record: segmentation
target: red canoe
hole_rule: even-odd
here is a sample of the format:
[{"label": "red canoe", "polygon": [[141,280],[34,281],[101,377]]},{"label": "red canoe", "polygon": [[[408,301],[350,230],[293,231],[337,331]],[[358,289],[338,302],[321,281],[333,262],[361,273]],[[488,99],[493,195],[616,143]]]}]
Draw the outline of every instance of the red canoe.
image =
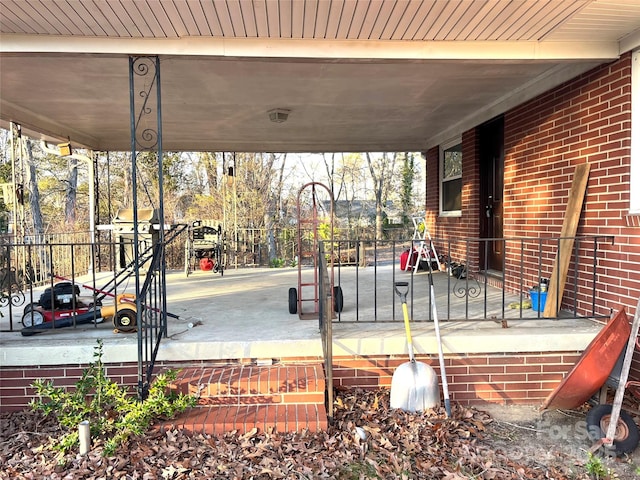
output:
[{"label": "red canoe", "polygon": [[610,322],[606,324],[603,328],[587,347],[573,368],[565,377],[555,390],[550,394],[542,405],[541,409],[553,408],[558,409],[573,409],[579,407],[587,401],[604,385],[612,371],[620,355],[627,345],[631,330],[626,312],[623,307]]}]

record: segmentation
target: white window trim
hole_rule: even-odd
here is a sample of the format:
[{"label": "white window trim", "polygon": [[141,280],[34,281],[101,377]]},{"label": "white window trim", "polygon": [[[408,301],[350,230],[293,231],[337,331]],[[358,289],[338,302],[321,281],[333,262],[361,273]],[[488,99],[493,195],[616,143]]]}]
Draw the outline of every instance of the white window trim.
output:
[{"label": "white window trim", "polygon": [[[444,151],[451,147],[462,143],[461,136],[441,144],[439,150],[439,216],[444,217],[462,217],[462,210],[443,211],[443,187],[442,187],[444,180]],[[462,178],[462,174],[458,177],[451,177],[446,180],[451,180],[459,178]]]},{"label": "white window trim", "polygon": [[640,49],[637,49],[632,52],[631,101],[631,151],[630,174],[630,205],[629,214],[640,214],[640,188],[636,188],[640,183]]}]

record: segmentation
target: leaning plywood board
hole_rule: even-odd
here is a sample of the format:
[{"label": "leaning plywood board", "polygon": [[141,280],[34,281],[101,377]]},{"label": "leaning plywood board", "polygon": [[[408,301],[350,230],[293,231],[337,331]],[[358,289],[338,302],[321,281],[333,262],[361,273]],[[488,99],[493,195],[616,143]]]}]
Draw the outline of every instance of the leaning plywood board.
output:
[{"label": "leaning plywood board", "polygon": [[559,247],[551,278],[544,311],[543,316],[547,318],[552,317],[556,317],[562,300],[564,290],[576,232],[581,213],[589,175],[590,164],[584,163],[576,167],[567,205],[559,242]]}]

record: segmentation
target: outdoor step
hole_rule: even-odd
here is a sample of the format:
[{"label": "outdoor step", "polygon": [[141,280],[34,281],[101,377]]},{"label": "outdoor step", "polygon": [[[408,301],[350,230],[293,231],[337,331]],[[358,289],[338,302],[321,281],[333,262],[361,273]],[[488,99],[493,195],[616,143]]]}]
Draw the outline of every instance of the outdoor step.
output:
[{"label": "outdoor step", "polygon": [[304,429],[319,431],[327,428],[327,418],[325,406],[325,379],[322,364],[289,365],[234,365],[214,367],[191,367],[182,369],[172,387],[177,392],[199,396],[198,405],[178,417],[163,424],[162,429],[173,428],[185,429],[195,433],[218,434],[235,430],[242,433],[256,428],[260,431],[294,432]]}]

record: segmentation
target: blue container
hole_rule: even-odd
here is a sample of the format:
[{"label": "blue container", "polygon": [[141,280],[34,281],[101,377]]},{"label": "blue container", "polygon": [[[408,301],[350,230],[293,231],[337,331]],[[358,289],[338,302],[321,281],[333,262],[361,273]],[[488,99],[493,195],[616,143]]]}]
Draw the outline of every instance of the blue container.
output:
[{"label": "blue container", "polygon": [[546,300],[547,296],[547,292],[539,292],[535,290],[530,290],[530,295],[532,306],[533,311],[543,312],[545,308]]}]

